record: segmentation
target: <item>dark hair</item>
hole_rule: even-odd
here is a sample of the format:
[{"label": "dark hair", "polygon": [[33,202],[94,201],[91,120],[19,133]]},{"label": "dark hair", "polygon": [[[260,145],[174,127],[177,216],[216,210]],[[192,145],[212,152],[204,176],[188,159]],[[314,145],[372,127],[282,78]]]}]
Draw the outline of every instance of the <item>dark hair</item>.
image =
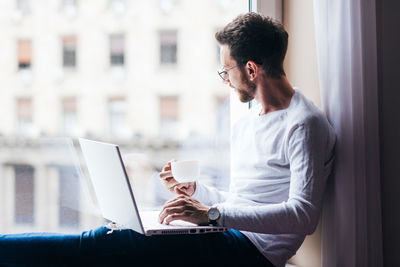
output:
[{"label": "dark hair", "polygon": [[283,61],[286,53],[288,42],[288,34],[280,23],[270,18],[254,12],[250,12],[238,16],[231,22],[222,29],[218,31],[215,35],[216,40],[222,45],[229,45],[231,56],[239,65],[243,66],[247,61],[251,60],[262,66],[269,76],[278,78],[285,74],[283,67]]}]

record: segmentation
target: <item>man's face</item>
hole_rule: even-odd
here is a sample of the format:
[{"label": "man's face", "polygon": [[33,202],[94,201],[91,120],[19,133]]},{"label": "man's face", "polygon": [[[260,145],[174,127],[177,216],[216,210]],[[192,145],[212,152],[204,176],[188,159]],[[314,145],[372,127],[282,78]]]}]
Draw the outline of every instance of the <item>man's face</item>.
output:
[{"label": "man's face", "polygon": [[244,103],[248,102],[254,99],[254,95],[256,90],[256,85],[248,79],[247,75],[244,69],[239,66],[235,60],[231,56],[229,47],[226,45],[221,46],[220,55],[221,55],[220,60],[223,67],[227,72],[227,79],[224,81],[229,84],[230,87],[235,89],[239,96],[240,101]]}]

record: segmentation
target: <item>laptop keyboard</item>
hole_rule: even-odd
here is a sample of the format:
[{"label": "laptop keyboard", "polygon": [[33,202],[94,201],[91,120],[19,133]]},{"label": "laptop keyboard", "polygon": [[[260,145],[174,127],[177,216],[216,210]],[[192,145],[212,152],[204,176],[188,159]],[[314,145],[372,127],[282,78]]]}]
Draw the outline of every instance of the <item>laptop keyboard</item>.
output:
[{"label": "laptop keyboard", "polygon": [[180,220],[177,220],[170,223],[170,225],[160,224],[158,221],[158,216],[160,212],[161,211],[142,211],[144,212],[140,212],[141,220],[142,218],[143,226],[146,228],[153,228],[170,229],[172,225],[173,226],[186,227],[196,227],[197,225],[192,223]]}]

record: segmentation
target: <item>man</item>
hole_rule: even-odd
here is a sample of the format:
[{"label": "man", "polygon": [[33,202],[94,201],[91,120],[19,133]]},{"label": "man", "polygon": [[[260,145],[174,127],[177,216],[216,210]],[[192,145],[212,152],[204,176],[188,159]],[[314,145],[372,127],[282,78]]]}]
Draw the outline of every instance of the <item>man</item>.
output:
[{"label": "man", "polygon": [[170,163],[164,168],[160,176],[166,186],[181,195],[166,203],[160,215],[160,221],[167,224],[174,220],[179,219],[201,224],[208,223],[207,213],[211,210],[219,215],[218,224],[241,231],[271,263],[281,267],[299,248],[307,234],[313,233],[319,220],[323,194],[327,178],[331,170],[334,154],[335,135],[324,115],[296,89],[291,86],[282,67],[286,51],[288,35],[282,26],[263,16],[253,13],[249,13],[237,18],[216,34],[216,38],[221,46],[221,61],[223,68],[219,73],[224,81],[236,90],[242,102],[248,102],[254,99],[258,102],[233,128],[230,194],[218,191],[197,183],[178,184],[172,177]]},{"label": "man", "polygon": [[258,102],[233,126],[231,184],[229,192],[222,192],[198,183],[177,183],[171,172],[170,161],[160,174],[160,179],[169,190],[179,195],[166,203],[159,216],[160,222],[167,224],[178,219],[202,225],[212,223],[232,228],[228,232],[199,235],[144,236],[130,230],[112,231],[104,227],[77,235],[35,234],[0,235],[0,264],[28,263],[47,264],[61,263],[103,265],[114,265],[143,262],[144,266],[159,265],[258,266],[283,266],[288,258],[295,254],[307,234],[311,234],[317,225],[320,214],[324,189],[332,165],[335,135],[323,113],[319,110],[288,82],[282,66],[286,51],[288,35],[281,25],[259,14],[247,13],[236,18],[215,35],[221,46],[221,61],[223,68],[218,72],[224,82],[236,90],[242,102],[248,102],[254,99]]}]

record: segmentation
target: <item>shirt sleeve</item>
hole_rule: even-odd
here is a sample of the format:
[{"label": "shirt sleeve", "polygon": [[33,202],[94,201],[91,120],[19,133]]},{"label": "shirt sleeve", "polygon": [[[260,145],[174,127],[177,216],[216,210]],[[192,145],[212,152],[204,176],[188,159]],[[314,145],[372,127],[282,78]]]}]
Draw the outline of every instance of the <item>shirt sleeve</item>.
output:
[{"label": "shirt sleeve", "polygon": [[281,203],[271,204],[266,204],[258,206],[239,207],[230,205],[229,203],[223,203],[216,205],[221,213],[220,224],[230,228],[253,232],[272,234],[311,234],[317,226],[322,205],[322,200],[327,178],[329,175],[333,159],[334,136],[329,129],[329,125],[324,124],[317,118],[312,118],[303,124],[300,124],[293,128],[287,139],[287,152],[291,171],[289,196],[287,201]]},{"label": "shirt sleeve", "polygon": [[196,181],[196,189],[192,197],[198,200],[202,203],[210,206],[223,202],[228,198],[229,194],[228,192],[221,191],[215,188],[210,187],[200,183],[200,182]]}]

